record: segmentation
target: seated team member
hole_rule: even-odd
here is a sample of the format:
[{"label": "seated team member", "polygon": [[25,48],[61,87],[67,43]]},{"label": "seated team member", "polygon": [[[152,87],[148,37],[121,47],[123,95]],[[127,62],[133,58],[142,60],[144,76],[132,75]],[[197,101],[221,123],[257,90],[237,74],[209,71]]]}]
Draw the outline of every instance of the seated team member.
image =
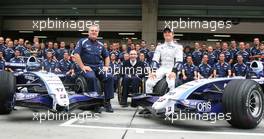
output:
[{"label": "seated team member", "polygon": [[[110,62],[109,53],[104,47],[102,43],[97,40],[99,32],[99,26],[95,25],[91,25],[89,28],[88,34],[89,34],[88,38],[84,38],[78,41],[77,45],[74,51],[75,55],[74,56],[76,59],[76,63],[79,65],[83,72],[83,76],[89,81],[89,88],[91,92],[99,92],[99,88],[97,84],[97,76],[101,82],[102,80],[104,84],[105,109],[106,112],[113,112],[113,111],[110,100],[115,97],[114,96],[114,84],[112,74],[108,72],[110,66]],[[98,112],[100,112],[100,110],[98,107]]]},{"label": "seated team member", "polygon": [[120,65],[117,61],[115,53],[110,53],[110,62],[111,72],[113,76],[114,84],[114,90],[118,89],[117,88],[119,76],[118,71],[120,67]]},{"label": "seated team member", "polygon": [[[24,61],[22,57],[21,59],[21,52],[19,50],[15,50],[15,57],[14,57],[10,59],[10,63],[23,63],[26,61]],[[19,70],[19,68],[9,68],[9,71],[13,72],[15,70]]]},{"label": "seated team member", "polygon": [[183,65],[182,73],[183,77],[183,82],[185,83],[190,81],[198,79],[197,78],[197,68],[193,63],[192,58],[191,56],[187,56],[187,59],[185,60],[188,62]]},{"label": "seated team member", "polygon": [[246,75],[249,71],[249,69],[247,65],[243,62],[244,60],[243,61],[243,56],[241,55],[237,55],[237,63],[233,66],[232,73],[233,71],[233,76],[246,76]]},{"label": "seated team member", "polygon": [[176,75],[174,67],[176,62],[183,62],[183,46],[179,44],[173,42],[173,33],[170,28],[165,28],[163,31],[163,36],[165,40],[166,41],[162,44],[157,46],[152,61],[154,65],[152,66],[156,69],[155,63],[160,63],[160,67],[155,71],[157,72],[150,72],[149,77],[146,82],[146,93],[153,93],[153,88],[156,84],[159,81],[164,77],[166,77],[166,80],[168,84],[168,88],[171,90],[175,88],[175,81]]},{"label": "seated team member", "polygon": [[123,79],[122,85],[123,87],[123,91],[122,89],[123,95],[121,105],[125,107],[127,106],[127,99],[129,91],[129,87],[130,85],[132,86],[131,91],[133,94],[137,94],[139,90],[138,91],[139,87],[141,81],[144,76],[144,63],[136,59],[138,58],[137,51],[135,50],[131,50],[129,54],[130,54],[130,60],[122,62],[122,68],[121,66],[122,72],[124,69],[124,73],[122,73]]},{"label": "seated team member", "polygon": [[202,61],[203,62],[199,65],[198,70],[198,79],[207,78],[212,78],[213,76],[213,70],[212,66],[209,65],[208,60],[208,55],[204,55]]},{"label": "seated team member", "polygon": [[0,71],[3,70],[1,71],[5,70],[5,60],[3,56],[3,53],[4,52],[0,51]]},{"label": "seated team member", "polygon": [[59,62],[59,69],[61,72],[62,73],[69,77],[70,77],[74,74],[72,62],[69,60],[69,53],[67,51],[67,50],[64,52],[63,59],[62,58]]},{"label": "seated team member", "polygon": [[245,44],[244,42],[241,42],[239,43],[240,49],[236,54],[237,55],[241,55],[243,58],[244,63],[248,62],[249,60],[250,54],[246,51]]},{"label": "seated team member", "polygon": [[259,52],[258,53],[255,57],[258,57],[259,60],[263,62],[264,62],[264,43],[262,43],[259,48]]},{"label": "seated team member", "polygon": [[224,53],[220,53],[219,57],[219,61],[214,65],[214,69],[213,71],[214,77],[230,77],[231,75],[231,68],[230,63],[229,65],[226,61],[225,63],[225,55]]},{"label": "seated team member", "polygon": [[14,53],[15,53],[13,49],[13,41],[8,41],[7,47],[4,52],[5,56],[5,59],[8,63],[10,60],[10,59],[14,57]]},{"label": "seated team member", "polygon": [[24,61],[21,57],[21,52],[19,50],[15,50],[15,56],[12,58],[10,60],[11,63],[24,63]]},{"label": "seated team member", "polygon": [[53,73],[57,72],[61,72],[60,71],[58,68],[57,62],[53,59],[53,56],[51,51],[47,51],[46,57],[48,58],[44,60],[42,64],[42,70],[49,72],[53,72]]}]

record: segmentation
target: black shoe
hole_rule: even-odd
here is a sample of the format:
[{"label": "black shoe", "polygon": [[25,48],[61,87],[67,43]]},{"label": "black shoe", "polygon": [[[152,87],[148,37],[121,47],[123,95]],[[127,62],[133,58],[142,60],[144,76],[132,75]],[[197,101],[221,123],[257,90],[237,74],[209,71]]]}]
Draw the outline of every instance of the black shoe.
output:
[{"label": "black shoe", "polygon": [[105,105],[105,110],[106,112],[113,113],[114,111],[110,103],[109,103]]},{"label": "black shoe", "polygon": [[101,106],[95,106],[93,110],[94,113],[102,113],[102,109]]},{"label": "black shoe", "polygon": [[139,112],[138,114],[151,114],[151,112],[147,109],[146,108],[140,111]]}]

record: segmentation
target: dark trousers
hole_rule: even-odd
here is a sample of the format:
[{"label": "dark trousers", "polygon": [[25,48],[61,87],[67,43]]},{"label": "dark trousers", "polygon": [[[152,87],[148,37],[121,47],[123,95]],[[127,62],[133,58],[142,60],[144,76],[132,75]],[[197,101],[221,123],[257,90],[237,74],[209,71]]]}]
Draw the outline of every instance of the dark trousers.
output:
[{"label": "dark trousers", "polygon": [[141,80],[139,77],[134,76],[128,77],[126,74],[123,78],[122,84],[123,88],[122,93],[123,91],[122,102],[122,103],[127,104],[127,100],[129,92],[134,93],[134,94],[138,93],[139,89],[139,87]]},{"label": "dark trousers", "polygon": [[102,67],[92,67],[92,70],[94,71],[83,73],[83,75],[88,81],[88,90],[90,90],[92,92],[97,91],[95,92],[99,92],[100,91],[97,83],[97,77],[102,83],[103,81],[104,87],[104,96],[106,100],[114,98],[114,83],[112,74],[103,72],[102,69]]}]

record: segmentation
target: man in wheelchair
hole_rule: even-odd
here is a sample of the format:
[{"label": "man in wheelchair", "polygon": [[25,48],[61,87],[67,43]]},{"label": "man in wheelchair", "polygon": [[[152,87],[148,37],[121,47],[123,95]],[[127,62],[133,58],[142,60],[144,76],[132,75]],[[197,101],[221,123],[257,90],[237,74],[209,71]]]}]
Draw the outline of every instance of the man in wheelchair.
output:
[{"label": "man in wheelchair", "polygon": [[139,60],[138,61],[138,56],[137,51],[133,50],[131,50],[129,54],[129,60],[123,62],[121,67],[122,73],[121,71],[122,77],[122,94],[120,100],[120,105],[124,107],[126,107],[128,106],[127,101],[128,95],[130,92],[134,94],[137,94],[139,91],[139,87],[141,84],[141,82],[145,75],[144,73],[145,71],[145,67],[143,62]]}]

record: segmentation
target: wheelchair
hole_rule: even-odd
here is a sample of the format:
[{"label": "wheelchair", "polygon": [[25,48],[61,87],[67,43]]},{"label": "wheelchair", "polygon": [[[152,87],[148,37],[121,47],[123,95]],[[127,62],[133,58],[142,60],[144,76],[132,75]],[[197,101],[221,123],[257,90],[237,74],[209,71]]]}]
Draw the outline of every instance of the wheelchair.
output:
[{"label": "wheelchair", "polygon": [[[141,80],[139,87],[139,92],[135,93],[136,92],[132,92],[132,90],[133,86],[131,85],[129,86],[128,97],[131,97],[139,95],[145,94],[145,83],[146,79],[144,76]],[[118,81],[117,93],[118,97],[118,101],[121,106],[122,103],[122,99],[124,94],[123,91],[123,77],[120,77]]]}]

